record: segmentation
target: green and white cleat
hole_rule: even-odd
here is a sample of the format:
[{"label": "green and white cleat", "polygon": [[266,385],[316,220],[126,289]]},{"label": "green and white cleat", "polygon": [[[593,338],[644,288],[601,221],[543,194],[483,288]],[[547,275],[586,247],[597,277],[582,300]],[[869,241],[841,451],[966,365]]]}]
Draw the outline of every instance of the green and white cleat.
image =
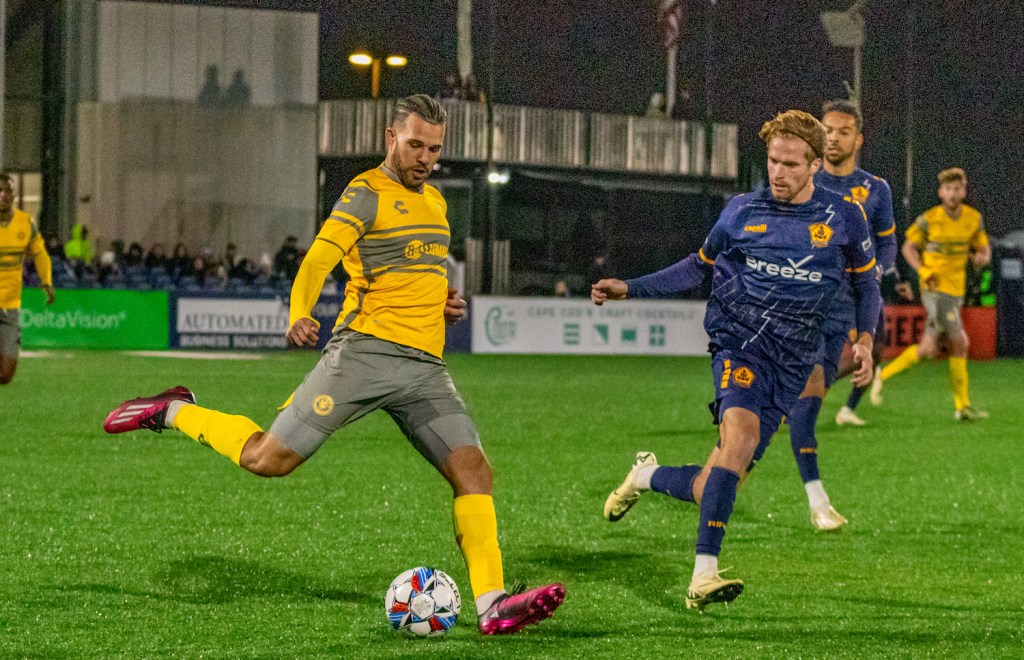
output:
[{"label": "green and white cleat", "polygon": [[811,521],[814,527],[820,531],[833,531],[839,529],[848,523],[848,520],[840,514],[830,505],[827,509],[811,511]]},{"label": "green and white cleat", "polygon": [[717,573],[699,575],[692,580],[687,590],[686,609],[697,609],[702,612],[706,605],[717,602],[728,603],[734,600],[742,593],[744,586],[742,579],[724,579]]},{"label": "green and white cleat", "polygon": [[643,468],[657,466],[657,460],[653,452],[641,451],[636,454],[635,460],[630,471],[620,486],[611,492],[604,505],[604,517],[611,522],[616,522],[622,518],[638,500],[643,491],[635,487],[635,479],[638,471]]},{"label": "green and white cleat", "polygon": [[865,426],[866,422],[855,413],[854,410],[845,405],[839,410],[835,418],[835,423],[840,426],[844,425],[861,426]]},{"label": "green and white cleat", "polygon": [[975,421],[981,419],[989,418],[989,412],[978,410],[970,406],[966,406],[963,408],[955,412],[955,419],[961,421]]}]

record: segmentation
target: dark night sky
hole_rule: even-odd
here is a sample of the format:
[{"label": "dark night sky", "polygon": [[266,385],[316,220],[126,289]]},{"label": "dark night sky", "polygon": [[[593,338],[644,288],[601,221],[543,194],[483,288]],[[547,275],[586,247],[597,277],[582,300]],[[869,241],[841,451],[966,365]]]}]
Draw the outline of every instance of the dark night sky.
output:
[{"label": "dark night sky", "polygon": [[[964,166],[970,175],[970,202],[983,209],[993,236],[1024,227],[1024,188],[1018,174],[1024,125],[1024,4],[1018,0],[944,0],[917,4],[913,31],[908,26],[908,4],[875,0],[865,10],[869,36],[864,55],[863,105],[866,124],[862,166],[891,181],[901,227],[905,226],[899,202],[904,192],[905,123],[908,92],[913,93],[915,118],[915,174],[911,211],[916,214],[935,202],[935,174],[945,166]],[[494,100],[501,103],[642,114],[650,93],[664,86],[664,56],[655,20],[656,0],[540,0],[521,2],[495,2]],[[762,121],[791,106],[815,112],[825,98],[844,96],[842,79],[853,79],[850,50],[830,48],[818,12],[845,9],[850,1],[718,0],[710,58],[711,104],[715,118],[739,123],[741,152],[760,159],[764,155],[755,135]],[[347,54],[358,47],[403,52],[411,58],[408,68],[382,78],[382,97],[439,89],[445,73],[456,69],[456,0],[407,1],[383,0],[324,0],[321,5],[321,91],[324,98],[366,96],[368,77],[346,63]],[[706,0],[689,0],[678,85],[692,94],[676,108],[680,117],[698,117],[704,110],[704,34],[708,25]],[[477,0],[474,9],[474,69],[486,86],[489,76],[488,38],[491,32],[491,0]],[[908,90],[908,69],[914,74],[914,85]]]}]

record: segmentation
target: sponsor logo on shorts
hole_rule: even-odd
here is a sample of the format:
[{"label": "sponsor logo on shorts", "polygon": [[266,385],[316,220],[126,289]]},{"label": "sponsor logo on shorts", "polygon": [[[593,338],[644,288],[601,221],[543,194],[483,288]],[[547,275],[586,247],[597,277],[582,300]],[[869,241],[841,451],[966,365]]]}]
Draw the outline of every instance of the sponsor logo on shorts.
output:
[{"label": "sponsor logo on shorts", "polygon": [[749,388],[755,380],[755,374],[748,368],[744,366],[733,371],[733,381],[739,386],[743,388]]},{"label": "sponsor logo on shorts", "polygon": [[759,233],[765,233],[767,230],[767,224],[763,223],[762,224],[752,225],[748,225],[744,226],[744,231],[748,232]]},{"label": "sponsor logo on shorts", "polygon": [[814,223],[809,226],[809,230],[812,246],[816,248],[823,248],[827,247],[835,231],[825,223]]},{"label": "sponsor logo on shorts", "polygon": [[313,411],[320,416],[327,416],[332,412],[335,404],[333,398],[328,395],[321,395],[316,398],[313,403]]}]

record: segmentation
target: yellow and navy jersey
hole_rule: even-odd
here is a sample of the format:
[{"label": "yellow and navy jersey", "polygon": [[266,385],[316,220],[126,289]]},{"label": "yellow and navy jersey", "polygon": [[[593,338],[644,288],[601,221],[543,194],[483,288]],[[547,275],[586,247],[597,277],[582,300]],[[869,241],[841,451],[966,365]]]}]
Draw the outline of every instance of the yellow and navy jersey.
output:
[{"label": "yellow and navy jersey", "polygon": [[12,221],[5,226],[0,222],[0,309],[15,309],[21,307],[22,277],[23,260],[26,254],[31,254],[35,260],[35,265],[41,281],[45,285],[52,286],[52,272],[50,260],[46,252],[44,242],[34,222],[28,214],[18,209],[13,209]]},{"label": "yellow and navy jersey", "polygon": [[397,181],[382,166],[356,176],[342,194],[303,262],[293,287],[290,317],[293,324],[299,318],[310,317],[325,275],[340,259],[350,278],[345,290],[345,299],[335,329],[347,328],[442,357],[445,336],[444,310],[448,286],[446,262],[450,240],[446,201],[436,189],[426,184],[420,192],[410,190]]},{"label": "yellow and navy jersey", "polygon": [[918,216],[906,233],[906,239],[916,244],[922,253],[922,266],[938,276],[938,282],[934,290],[954,296],[965,295],[966,265],[970,252],[987,246],[989,242],[980,212],[967,205],[962,205],[959,219],[950,218],[942,205],[938,205]]}]

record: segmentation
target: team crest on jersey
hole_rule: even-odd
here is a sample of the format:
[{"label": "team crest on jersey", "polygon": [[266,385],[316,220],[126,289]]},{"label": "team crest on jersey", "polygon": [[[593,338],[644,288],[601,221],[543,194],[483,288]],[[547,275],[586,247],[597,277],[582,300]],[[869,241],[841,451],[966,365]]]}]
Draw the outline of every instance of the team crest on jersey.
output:
[{"label": "team crest on jersey", "polygon": [[320,416],[327,416],[332,412],[335,404],[333,398],[328,395],[321,395],[314,400],[313,405],[313,411]]},{"label": "team crest on jersey", "polygon": [[755,376],[751,369],[744,366],[741,366],[733,372],[733,381],[739,386],[743,388],[749,388],[755,380]]},{"label": "team crest on jersey", "polygon": [[863,204],[867,200],[869,195],[869,189],[863,186],[857,186],[852,188],[851,188],[850,192],[853,200],[858,203]]},{"label": "team crest on jersey", "polygon": [[835,231],[825,223],[814,223],[809,226],[810,237],[813,248],[823,248],[827,247]]}]

